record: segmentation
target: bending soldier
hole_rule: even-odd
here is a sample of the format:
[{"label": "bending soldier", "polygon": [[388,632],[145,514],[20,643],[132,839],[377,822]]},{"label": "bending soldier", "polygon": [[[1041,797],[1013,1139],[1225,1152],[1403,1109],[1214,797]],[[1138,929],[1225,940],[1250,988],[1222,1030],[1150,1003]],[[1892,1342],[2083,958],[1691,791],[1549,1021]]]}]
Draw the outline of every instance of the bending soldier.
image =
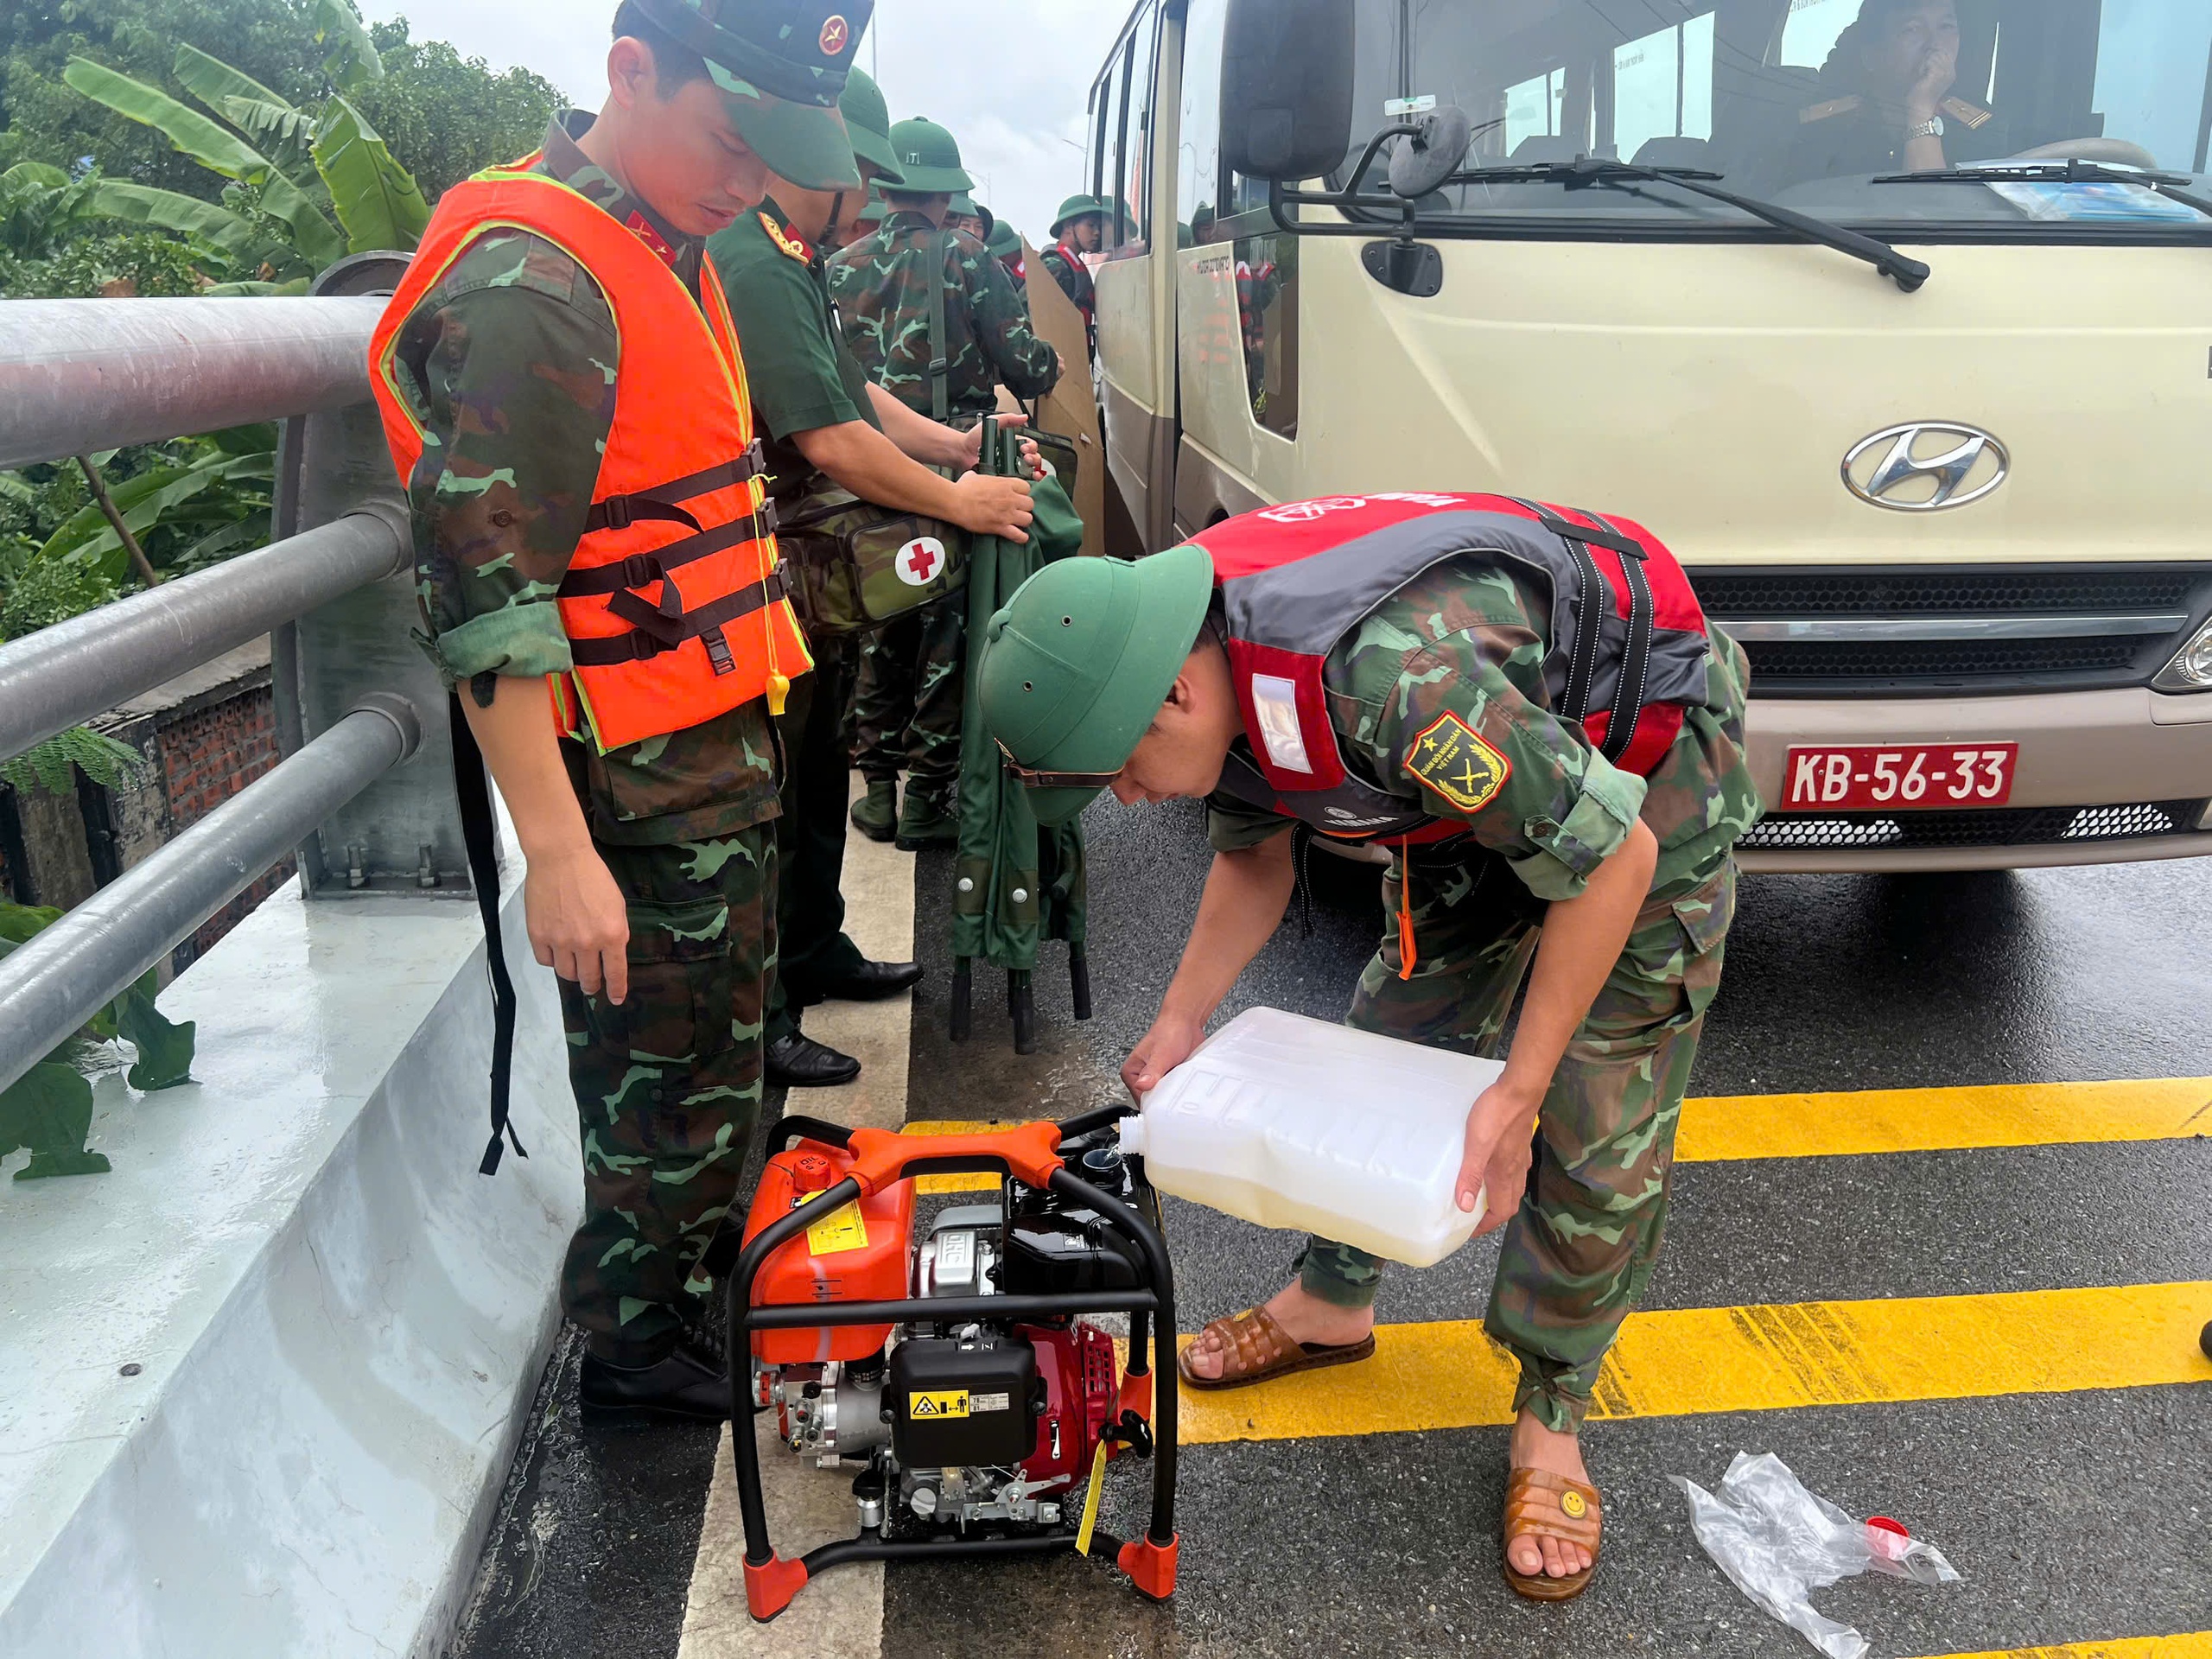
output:
[{"label": "bending soldier", "polygon": [[[976,682],[988,726],[1054,822],[1107,786],[1124,803],[1206,797],[1215,859],[1179,969],[1122,1077],[1141,1096],[1193,1051],[1209,1016],[1282,918],[1295,883],[1292,828],[1392,846],[1383,937],[1346,1016],[1353,1026],[1477,1053],[1495,1049],[1523,980],[1528,991],[1501,1079],[1471,1104],[1458,1190],[1464,1208],[1488,1192],[1484,1230],[1506,1230],[1485,1327],[1520,1360],[1505,1518],[1507,1574],[1521,1594],[1548,1600],[1579,1594],[1597,1557],[1602,1514],[1576,1439],[1606,1350],[1650,1276],[1662,1235],[1675,1122],[1720,967],[1734,893],[1731,848],[1760,810],[1743,758],[1745,658],[1705,623],[1678,564],[1641,528],[1491,496],[1402,494],[1295,503],[1239,516],[1141,563],[1076,558],[1041,569],[992,621]],[[1210,1323],[1179,1362],[1187,1386],[1216,1389],[1369,1356],[1380,1262],[1345,1244],[1313,1238],[1297,1280],[1255,1310]]]}]

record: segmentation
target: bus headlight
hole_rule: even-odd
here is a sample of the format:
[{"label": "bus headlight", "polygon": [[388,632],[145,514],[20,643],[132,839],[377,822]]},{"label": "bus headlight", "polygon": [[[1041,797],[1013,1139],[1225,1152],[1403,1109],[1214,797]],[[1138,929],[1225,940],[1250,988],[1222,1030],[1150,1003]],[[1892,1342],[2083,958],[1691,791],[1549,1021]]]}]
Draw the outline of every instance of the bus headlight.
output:
[{"label": "bus headlight", "polygon": [[2206,621],[2152,681],[2154,690],[2186,692],[2212,690],[2212,620]]}]

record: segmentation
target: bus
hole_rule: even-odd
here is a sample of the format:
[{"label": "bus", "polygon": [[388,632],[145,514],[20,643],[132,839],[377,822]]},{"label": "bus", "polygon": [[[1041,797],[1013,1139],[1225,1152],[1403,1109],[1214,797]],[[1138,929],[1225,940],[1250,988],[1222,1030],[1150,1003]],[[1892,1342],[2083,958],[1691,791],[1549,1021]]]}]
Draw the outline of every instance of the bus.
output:
[{"label": "bus", "polygon": [[2212,853],[2212,11],[2205,0],[1140,0],[1095,80],[1089,107],[1089,188],[1109,203],[1096,278],[1097,384],[1109,475],[1140,550],[1159,550],[1236,512],[1395,490],[1495,491],[1632,515],[1663,537],[1752,665],[1750,757],[1769,814],[1741,849],[1745,867],[1773,870],[1958,870],[2173,857]]}]

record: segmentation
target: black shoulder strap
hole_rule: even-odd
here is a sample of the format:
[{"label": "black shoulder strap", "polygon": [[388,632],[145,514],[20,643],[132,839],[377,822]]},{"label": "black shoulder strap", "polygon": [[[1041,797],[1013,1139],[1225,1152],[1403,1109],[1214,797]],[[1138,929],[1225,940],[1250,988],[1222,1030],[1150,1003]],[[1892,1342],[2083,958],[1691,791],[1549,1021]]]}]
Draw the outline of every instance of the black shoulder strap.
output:
[{"label": "black shoulder strap", "polygon": [[1633,540],[1615,530],[1624,550],[1620,561],[1630,589],[1630,607],[1628,639],[1621,663],[1615,698],[1608,717],[1607,733],[1600,751],[1609,761],[1618,761],[1629,747],[1643,710],[1654,633],[1655,601],[1643,565],[1646,554]]},{"label": "black shoulder strap", "polygon": [[1537,517],[1548,530],[1560,537],[1575,564],[1578,587],[1574,638],[1571,645],[1567,681],[1558,714],[1562,718],[1580,724],[1587,715],[1605,607],[1611,601],[1607,588],[1588,549],[1582,527],[1570,524],[1540,504],[1516,497],[1507,497]]},{"label": "black shoulder strap", "polygon": [[931,240],[931,266],[929,275],[931,359],[926,371],[930,384],[933,418],[943,423],[949,411],[949,363],[946,338],[947,334],[944,266],[951,247],[949,232],[939,228]]},{"label": "black shoulder strap", "polygon": [[496,852],[496,829],[485,763],[456,693],[448,698],[454,773],[466,855],[485,932],[486,961],[493,1002],[493,1038],[490,1083],[491,1135],[479,1168],[481,1175],[495,1174],[508,1142],[521,1158],[529,1156],[509,1122],[511,1076],[516,1020],[516,997],[505,953],[499,912],[500,880]]}]

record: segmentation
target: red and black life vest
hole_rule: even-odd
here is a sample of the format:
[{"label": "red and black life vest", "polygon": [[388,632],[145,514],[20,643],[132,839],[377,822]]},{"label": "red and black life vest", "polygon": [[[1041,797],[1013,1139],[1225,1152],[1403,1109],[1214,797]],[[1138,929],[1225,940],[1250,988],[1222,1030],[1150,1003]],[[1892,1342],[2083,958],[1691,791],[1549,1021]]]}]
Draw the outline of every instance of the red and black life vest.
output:
[{"label": "red and black life vest", "polygon": [[1226,624],[1226,649],[1250,745],[1233,749],[1220,785],[1232,795],[1340,838],[1428,843],[1463,833],[1465,821],[1433,815],[1407,792],[1374,786],[1347,768],[1329,717],[1322,673],[1328,655],[1379,606],[1428,569],[1457,558],[1496,564],[1533,582],[1549,599],[1543,677],[1554,716],[1580,723],[1592,744],[1618,767],[1646,776],[1667,756],[1689,708],[1707,702],[1709,645],[1705,618],[1681,566],[1656,538],[1635,522],[1496,495],[1394,493],[1291,502],[1228,518],[1192,538],[1210,554]]}]

